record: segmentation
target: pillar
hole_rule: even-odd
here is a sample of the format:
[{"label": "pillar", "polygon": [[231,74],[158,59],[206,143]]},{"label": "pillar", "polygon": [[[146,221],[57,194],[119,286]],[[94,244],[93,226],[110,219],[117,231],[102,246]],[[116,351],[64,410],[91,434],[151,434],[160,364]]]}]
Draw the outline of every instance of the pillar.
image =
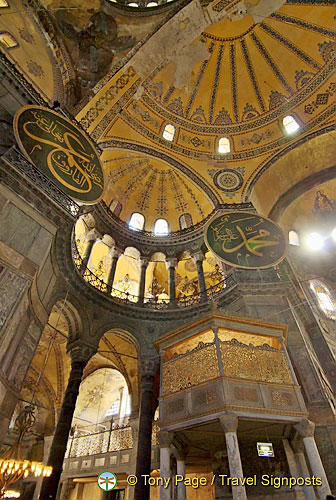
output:
[{"label": "pillar", "polygon": [[[305,478],[311,476],[306,461],[304,453],[304,445],[302,439],[297,440],[291,440],[291,446],[294,452],[294,456],[296,460],[299,471],[299,476]],[[316,500],[315,492],[313,486],[309,486],[304,484],[303,489],[305,496],[306,500]]]},{"label": "pillar", "polygon": [[[301,477],[299,469],[295,458],[294,453],[287,439],[283,439],[283,444],[291,477],[293,477],[297,479]],[[301,486],[296,485],[294,488],[296,499],[301,500],[305,500],[305,495],[303,491],[303,487]]]},{"label": "pillar", "polygon": [[87,267],[90,257],[92,249],[94,244],[101,236],[95,229],[91,229],[85,236],[87,243],[82,260],[80,269],[80,273],[83,274],[85,271]]},{"label": "pillar", "polygon": [[[226,443],[229,466],[230,474],[231,477],[244,478],[241,461],[237,436],[238,418],[233,412],[225,412],[220,418],[220,423],[225,434]],[[233,500],[247,500],[245,486],[241,485],[235,486],[232,485],[232,496]]]},{"label": "pillar", "polygon": [[166,260],[166,264],[168,271],[168,283],[169,295],[170,303],[174,301],[176,297],[176,292],[175,275],[175,271],[177,264],[177,259],[173,258],[175,259],[168,259]]},{"label": "pillar", "polygon": [[120,256],[123,255],[121,251],[115,247],[114,247],[109,250],[109,255],[111,258],[111,267],[110,267],[107,279],[107,285],[108,293],[111,293],[115,276],[117,264]]},{"label": "pillar", "polygon": [[[179,450],[178,449],[176,461],[177,467],[177,468],[176,472],[177,476],[182,476],[185,480],[186,474],[185,458],[185,454],[183,451]],[[177,500],[186,500],[186,486],[184,480],[183,481],[179,481],[177,484]]]},{"label": "pillar", "polygon": [[170,446],[173,438],[173,434],[169,432],[165,431],[160,431],[158,434],[158,439],[160,447],[160,476],[163,480],[163,483],[160,487],[160,500],[171,500],[172,494],[172,479],[170,463]]},{"label": "pillar", "polygon": [[136,465],[136,474],[138,481],[134,489],[134,498],[137,500],[149,500],[150,490],[149,484],[144,484],[143,475],[150,475],[151,471],[151,448],[153,412],[153,398],[154,400],[153,386],[154,376],[159,366],[159,362],[158,358],[144,358],[140,361],[141,385],[141,395],[139,417],[139,426],[137,452]]},{"label": "pillar", "polygon": [[140,260],[140,272],[139,293],[138,303],[143,305],[144,301],[145,290],[146,274],[146,270],[149,262],[147,258],[142,257]]},{"label": "pillar", "polygon": [[199,288],[200,293],[202,294],[202,298],[206,299],[206,286],[203,268],[203,261],[205,258],[202,252],[198,252],[198,253],[192,256],[193,260],[196,266],[198,278]]},{"label": "pillar", "polygon": [[321,478],[322,482],[322,486],[317,486],[316,490],[318,493],[318,498],[321,500],[325,500],[326,496],[331,494],[331,492],[327,478],[319,453],[314,437],[315,424],[308,420],[303,420],[294,426],[298,433],[302,438],[311,470],[315,477]]},{"label": "pillar", "polygon": [[42,485],[40,496],[40,500],[55,500],[59,483],[62,472],[62,468],[72,421],[75,409],[77,398],[84,370],[89,360],[97,349],[92,346],[86,345],[81,342],[74,345],[69,349],[71,360],[71,370],[60,413],[49,455],[48,465],[53,467],[53,471],[50,477],[44,479]]}]

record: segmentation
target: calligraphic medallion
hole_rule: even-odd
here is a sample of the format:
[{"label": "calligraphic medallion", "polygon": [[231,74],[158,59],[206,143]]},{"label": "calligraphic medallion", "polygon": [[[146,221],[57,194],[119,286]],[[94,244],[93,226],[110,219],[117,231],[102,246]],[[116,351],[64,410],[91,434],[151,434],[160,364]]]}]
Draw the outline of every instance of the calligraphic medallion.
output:
[{"label": "calligraphic medallion", "polygon": [[271,267],[283,260],[287,251],[287,240],[281,228],[269,219],[254,213],[246,211],[233,211],[218,215],[209,222],[205,230],[205,241],[208,248],[215,256],[227,264],[236,267],[251,269],[259,269]]},{"label": "calligraphic medallion", "polygon": [[17,141],[25,156],[68,195],[75,200],[84,204],[90,204],[98,202],[102,197],[104,189],[104,171],[99,158],[92,143],[80,129],[68,119],[50,109],[38,106],[25,106],[16,113],[14,121],[14,129]]}]

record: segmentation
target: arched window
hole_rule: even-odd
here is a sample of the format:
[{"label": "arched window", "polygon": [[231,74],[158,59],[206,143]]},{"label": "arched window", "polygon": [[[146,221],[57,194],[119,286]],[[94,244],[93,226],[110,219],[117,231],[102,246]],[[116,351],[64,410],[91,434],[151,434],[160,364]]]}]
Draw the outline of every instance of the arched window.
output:
[{"label": "arched window", "polygon": [[148,7],[155,7],[159,4],[155,1],[152,1],[148,3],[147,6]]},{"label": "arched window", "polygon": [[229,138],[223,137],[219,139],[218,144],[218,152],[222,154],[230,153],[231,149]]},{"label": "arched window", "polygon": [[336,320],[336,305],[334,299],[330,293],[328,289],[321,281],[317,280],[310,280],[310,287],[317,299],[319,306],[324,313],[329,319]]},{"label": "arched window", "polygon": [[8,2],[6,1],[8,0],[0,0],[0,8],[7,7],[9,6]]},{"label": "arched window", "polygon": [[145,219],[143,215],[139,213],[133,213],[130,219],[129,224],[129,228],[133,229],[134,230],[142,230],[144,227]]},{"label": "arched window", "polygon": [[175,133],[175,127],[171,124],[167,124],[164,129],[163,134],[163,138],[167,140],[168,141],[173,141]]},{"label": "arched window", "polygon": [[154,226],[154,234],[157,235],[166,235],[169,233],[168,222],[164,219],[157,219]]},{"label": "arched window", "polygon": [[300,245],[298,233],[296,232],[297,231],[291,230],[289,232],[289,244],[293,245],[298,246]]},{"label": "arched window", "polygon": [[18,42],[16,40],[10,33],[6,32],[0,32],[0,42],[5,48],[10,49],[18,46]]},{"label": "arched window", "polygon": [[112,212],[117,216],[119,216],[122,210],[122,206],[121,202],[115,199],[110,203],[110,208],[111,212]]},{"label": "arched window", "polygon": [[193,224],[193,222],[191,214],[187,213],[183,214],[179,217],[179,225],[181,230],[191,227]]},{"label": "arched window", "polygon": [[292,115],[288,115],[283,118],[283,125],[285,129],[286,133],[290,134],[295,132],[296,131],[300,128],[299,125]]}]

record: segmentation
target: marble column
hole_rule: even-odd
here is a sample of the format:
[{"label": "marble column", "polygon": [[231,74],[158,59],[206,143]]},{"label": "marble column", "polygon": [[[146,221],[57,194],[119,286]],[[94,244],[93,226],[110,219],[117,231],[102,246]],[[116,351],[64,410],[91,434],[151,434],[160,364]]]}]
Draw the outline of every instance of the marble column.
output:
[{"label": "marble column", "polygon": [[136,465],[136,474],[138,481],[134,489],[134,498],[137,500],[149,500],[150,493],[150,489],[149,485],[144,483],[143,476],[151,474],[151,465],[152,425],[154,412],[153,403],[154,396],[153,389],[153,384],[154,378],[159,366],[159,358],[144,358],[140,360],[141,386],[141,395],[139,417],[139,426]]},{"label": "marble column", "polygon": [[177,264],[177,259],[173,258],[175,259],[168,259],[166,260],[166,264],[168,272],[168,281],[169,297],[170,303],[174,301],[176,297],[176,292],[175,275],[175,271]]},{"label": "marble column", "polygon": [[87,345],[78,342],[70,347],[69,352],[71,359],[71,370],[60,413],[49,455],[48,465],[53,467],[53,471],[50,477],[43,479],[39,500],[55,500],[60,479],[62,472],[62,467],[75,408],[83,373],[88,361],[96,351],[95,347]]},{"label": "marble column", "polygon": [[145,289],[146,276],[146,272],[149,261],[147,258],[140,257],[140,272],[139,293],[138,303],[143,305],[144,301]]},{"label": "marble column", "polygon": [[195,263],[198,277],[199,289],[203,299],[206,300],[206,285],[203,268],[203,261],[205,258],[202,252],[198,252],[198,253],[192,256],[194,263]]},{"label": "marble column", "polygon": [[169,432],[163,431],[158,432],[158,439],[160,447],[160,476],[163,480],[163,483],[160,487],[160,500],[171,500],[172,494],[172,477],[170,463],[170,446],[173,439],[173,434]]},{"label": "marble column", "polygon": [[[291,440],[291,446],[294,452],[294,456],[296,460],[298,469],[299,469],[299,473],[300,477],[306,478],[311,476],[306,461],[304,453],[304,445],[302,439],[297,440]],[[313,486],[303,485],[303,489],[305,496],[306,500],[316,500],[315,492]]]},{"label": "marble column", "polygon": [[[238,418],[233,412],[225,412],[219,419],[225,434],[226,443],[228,458],[230,473],[230,477],[240,478],[244,477],[241,461],[237,436]],[[245,486],[240,485],[238,486],[232,486],[232,496],[233,500],[247,500]]]},{"label": "marble column", "polygon": [[101,236],[95,229],[91,229],[85,236],[85,238],[87,243],[82,260],[80,270],[80,274],[84,274],[88,264],[93,246],[96,241],[101,238]]},{"label": "marble column", "polygon": [[331,492],[326,474],[322,463],[316,443],[314,437],[315,424],[308,420],[303,420],[294,426],[298,433],[302,438],[310,466],[311,471],[315,477],[321,478],[322,482],[322,486],[317,486],[316,490],[318,494],[318,498],[321,500],[325,500],[326,496],[331,494]]},{"label": "marble column", "polygon": [[123,255],[121,251],[115,247],[113,247],[109,252],[109,257],[111,257],[111,267],[110,267],[107,279],[107,285],[108,293],[111,293],[115,276],[117,264],[120,256]]},{"label": "marble column", "polygon": [[[291,477],[298,479],[301,475],[295,458],[294,453],[287,439],[283,439],[283,444]],[[295,486],[294,487],[295,495],[297,500],[305,500],[305,495],[303,491],[303,487],[298,485],[297,485]]]},{"label": "marble column", "polygon": [[[182,476],[185,480],[186,474],[185,460],[184,456],[179,455],[177,458],[177,476]],[[184,480],[182,481],[177,483],[177,500],[186,500],[186,486]]]}]

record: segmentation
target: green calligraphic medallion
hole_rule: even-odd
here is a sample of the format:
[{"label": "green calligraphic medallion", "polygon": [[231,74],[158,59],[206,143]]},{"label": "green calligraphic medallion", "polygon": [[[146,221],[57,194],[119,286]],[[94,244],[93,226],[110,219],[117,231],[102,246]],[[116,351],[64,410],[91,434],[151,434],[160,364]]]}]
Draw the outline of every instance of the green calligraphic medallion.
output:
[{"label": "green calligraphic medallion", "polygon": [[101,199],[104,191],[104,172],[99,158],[92,143],[80,129],[70,121],[59,114],[46,108],[37,106],[25,106],[18,111],[14,120],[14,129],[17,141],[26,157],[68,195],[75,200],[85,204],[95,203]]},{"label": "green calligraphic medallion", "polygon": [[235,211],[218,215],[210,221],[205,230],[205,241],[208,248],[215,256],[227,264],[236,267],[251,269],[259,269],[271,267],[283,260],[287,251],[287,239],[280,227],[270,220],[255,213],[244,211]]}]

